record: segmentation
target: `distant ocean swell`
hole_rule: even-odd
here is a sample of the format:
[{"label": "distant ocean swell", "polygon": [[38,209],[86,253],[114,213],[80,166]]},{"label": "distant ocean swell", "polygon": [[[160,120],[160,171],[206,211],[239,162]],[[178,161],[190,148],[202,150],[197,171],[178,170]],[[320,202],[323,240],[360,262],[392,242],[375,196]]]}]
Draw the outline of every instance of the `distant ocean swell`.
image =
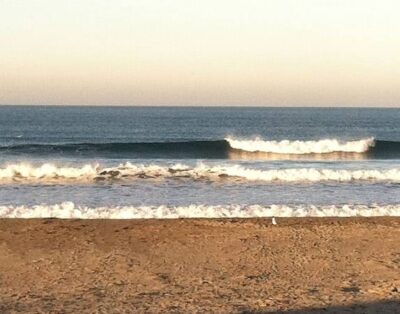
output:
[{"label": "distant ocean swell", "polygon": [[357,170],[339,169],[299,168],[277,169],[261,169],[247,168],[240,165],[207,165],[199,162],[196,166],[188,166],[183,164],[165,165],[155,165],[133,164],[128,162],[114,167],[104,167],[89,164],[78,167],[69,167],[57,166],[49,163],[38,166],[34,166],[27,164],[11,164],[0,169],[0,184],[17,183],[56,183],[67,182],[72,183],[124,180],[150,180],[181,179],[201,181],[237,181],[281,182],[312,182],[333,181],[340,182],[361,181],[400,182],[400,168],[382,169],[361,169]]},{"label": "distant ocean swell", "polygon": [[81,206],[77,206],[71,202],[64,202],[64,203],[52,205],[39,205],[30,207],[24,206],[0,206],[0,218],[62,218],[66,219],[70,218],[87,219],[138,219],[161,218],[165,219],[188,218],[244,218],[267,217],[352,217],[361,216],[365,217],[382,216],[400,216],[400,205],[381,205],[377,204],[367,205],[323,205],[319,206],[313,205],[270,205],[266,206],[258,205],[222,205],[218,206],[202,205],[176,206],[141,206],[137,207],[129,206],[92,208]]},{"label": "distant ocean swell", "polygon": [[302,156],[323,155],[337,157],[341,154],[345,156],[350,154],[363,155],[369,158],[383,159],[400,157],[400,142],[376,140],[369,138],[351,141],[343,141],[336,139],[325,139],[313,141],[292,141],[288,140],[278,141],[270,141],[259,139],[246,140],[230,138],[221,140],[176,142],[130,143],[79,143],[57,144],[17,144],[0,147],[0,154],[15,155],[46,156],[52,155],[86,157],[133,158],[184,158],[219,159],[225,159],[234,157],[251,158],[252,155],[265,159],[283,156]]}]

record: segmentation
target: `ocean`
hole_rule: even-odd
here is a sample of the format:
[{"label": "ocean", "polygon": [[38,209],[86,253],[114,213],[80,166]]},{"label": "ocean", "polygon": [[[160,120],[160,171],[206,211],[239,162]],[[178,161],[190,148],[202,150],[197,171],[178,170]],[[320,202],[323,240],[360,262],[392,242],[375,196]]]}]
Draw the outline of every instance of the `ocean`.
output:
[{"label": "ocean", "polygon": [[0,106],[0,217],[38,218],[42,217],[123,219],[128,218],[249,217],[400,216],[400,109],[350,108],[280,108],[176,107]]}]

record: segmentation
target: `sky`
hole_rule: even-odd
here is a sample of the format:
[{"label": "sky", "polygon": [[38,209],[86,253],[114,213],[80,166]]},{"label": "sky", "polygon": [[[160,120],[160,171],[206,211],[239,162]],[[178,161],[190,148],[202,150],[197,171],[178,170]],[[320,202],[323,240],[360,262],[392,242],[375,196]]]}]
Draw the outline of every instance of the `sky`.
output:
[{"label": "sky", "polygon": [[400,0],[390,0],[166,0],[0,0],[0,104],[105,105],[209,105],[262,106],[400,106]]}]

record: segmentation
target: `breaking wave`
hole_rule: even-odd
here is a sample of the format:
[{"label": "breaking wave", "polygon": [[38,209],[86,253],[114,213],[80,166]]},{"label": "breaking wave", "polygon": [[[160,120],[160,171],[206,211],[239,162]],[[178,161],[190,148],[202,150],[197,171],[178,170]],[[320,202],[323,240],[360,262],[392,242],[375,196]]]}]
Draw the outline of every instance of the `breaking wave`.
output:
[{"label": "breaking wave", "polygon": [[351,170],[345,169],[295,168],[283,169],[272,169],[264,170],[244,167],[240,165],[208,165],[200,163],[193,167],[182,164],[176,164],[168,166],[155,165],[133,164],[128,162],[117,166],[104,168],[97,165],[85,165],[81,167],[61,167],[51,164],[45,164],[36,167],[28,164],[12,164],[0,169],[0,183],[22,182],[40,182],[44,183],[61,182],[94,182],[98,181],[154,179],[160,180],[171,179],[182,179],[212,181],[232,180],[237,181],[282,182],[310,182],[333,181],[343,182],[356,181],[377,181],[400,182],[400,168],[378,170],[374,169]]},{"label": "breaking wave", "polygon": [[312,141],[293,141],[289,140],[275,141],[264,140],[259,138],[251,140],[245,139],[226,138],[222,140],[212,140],[177,142],[107,143],[78,143],[56,144],[20,144],[5,146],[0,146],[0,154],[19,156],[62,156],[96,158],[100,157],[109,158],[145,158],[200,159],[276,159],[309,158],[337,159],[344,158],[364,158],[377,159],[400,158],[400,142],[375,140],[371,138],[362,139],[351,141],[343,141],[336,139],[324,139]]},{"label": "breaking wave", "polygon": [[232,148],[252,152],[261,152],[281,154],[321,154],[337,152],[358,153],[363,153],[369,150],[369,148],[374,146],[375,142],[373,138],[370,138],[353,141],[342,142],[336,139],[326,139],[314,141],[291,141],[287,140],[277,141],[268,141],[258,138],[251,140],[241,140],[230,138],[226,138]]},{"label": "breaking wave", "polygon": [[370,205],[324,205],[320,206],[312,205],[271,205],[267,206],[257,205],[223,205],[219,206],[201,205],[177,206],[142,206],[136,207],[130,206],[89,208],[91,207],[78,206],[71,202],[64,202],[64,203],[52,205],[39,205],[30,207],[22,206],[0,206],[0,218],[62,218],[66,219],[70,218],[79,219],[147,219],[151,218],[162,219],[191,218],[243,218],[266,217],[349,217],[362,216],[366,217],[381,216],[400,216],[400,205],[380,205],[376,204]]}]

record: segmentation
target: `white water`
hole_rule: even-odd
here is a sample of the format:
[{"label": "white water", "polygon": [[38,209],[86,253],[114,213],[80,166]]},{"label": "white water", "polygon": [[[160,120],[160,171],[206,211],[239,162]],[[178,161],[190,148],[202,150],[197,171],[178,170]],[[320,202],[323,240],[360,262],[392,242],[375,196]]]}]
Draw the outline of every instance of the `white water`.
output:
[{"label": "white water", "polygon": [[0,168],[0,180],[15,179],[38,180],[44,180],[52,178],[55,179],[59,178],[70,179],[93,177],[97,175],[96,166],[90,165],[85,165],[79,168],[75,167],[59,167],[55,165],[48,163],[42,165],[37,167],[33,166],[29,164],[19,163],[21,164],[10,164],[3,168]]},{"label": "white water", "polygon": [[307,205],[302,206],[276,205],[265,206],[257,205],[224,205],[218,206],[200,205],[178,206],[174,207],[164,206],[147,206],[133,207],[129,206],[117,207],[103,207],[93,208],[78,206],[71,202],[64,202],[64,203],[52,205],[39,205],[30,207],[24,206],[0,206],[0,218],[54,218],[103,219],[144,219],[155,218],[159,219],[194,218],[241,218],[264,217],[348,217],[363,216],[367,217],[378,216],[400,216],[400,205],[379,205],[375,204],[370,206],[362,205],[325,205],[321,206]]},{"label": "white water", "polygon": [[375,143],[373,138],[362,139],[354,141],[349,141],[343,142],[336,139],[325,139],[314,141],[291,141],[287,140],[277,141],[268,141],[258,138],[251,140],[245,140],[230,138],[226,138],[232,148],[250,152],[261,152],[283,154],[317,154],[338,152],[357,153],[367,152],[370,147],[374,146]]},{"label": "white water", "polygon": [[285,182],[308,182],[331,181],[345,182],[354,181],[377,181],[400,182],[400,168],[384,169],[362,169],[358,170],[338,169],[305,168],[275,169],[264,170],[244,167],[239,165],[207,165],[200,163],[193,167],[181,164],[169,166],[134,164],[128,162],[114,167],[102,168],[98,165],[85,165],[81,167],[60,167],[50,164],[45,164],[36,167],[28,164],[13,164],[0,169],[0,183],[20,182],[40,182],[44,183],[61,182],[91,182],[96,179],[108,180],[113,179],[129,180],[183,178],[195,180],[208,180],[212,181],[231,180],[270,182],[278,181]]}]

